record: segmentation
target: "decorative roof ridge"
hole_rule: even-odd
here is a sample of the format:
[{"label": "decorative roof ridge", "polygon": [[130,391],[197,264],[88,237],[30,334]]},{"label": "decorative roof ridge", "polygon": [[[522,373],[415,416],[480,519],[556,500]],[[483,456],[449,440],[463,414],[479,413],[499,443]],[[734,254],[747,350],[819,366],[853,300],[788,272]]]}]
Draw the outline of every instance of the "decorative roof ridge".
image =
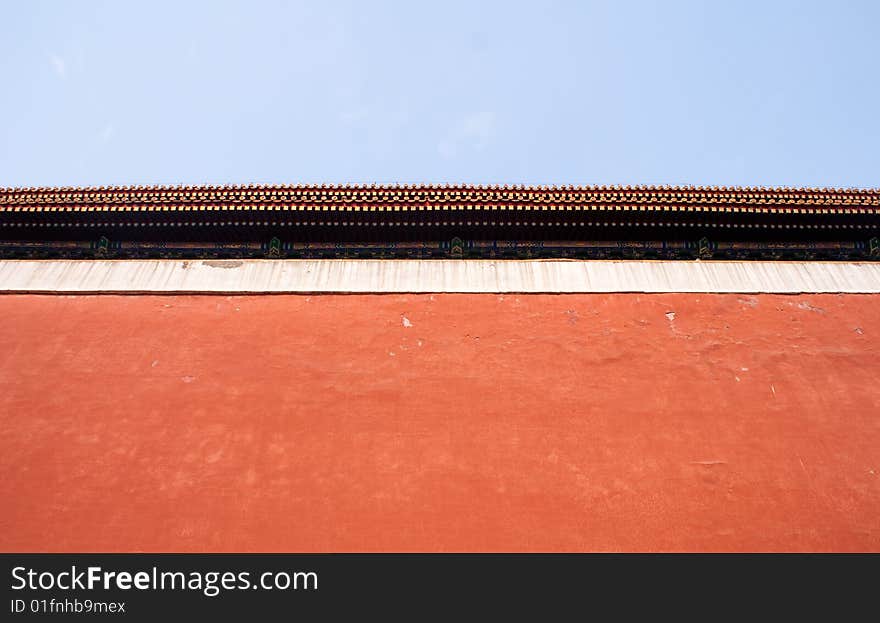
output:
[{"label": "decorative roof ridge", "polygon": [[388,191],[416,190],[445,191],[467,190],[472,191],[581,192],[640,192],[767,193],[862,194],[880,194],[880,187],[808,187],[774,186],[676,185],[617,184],[613,185],[523,184],[381,183],[357,184],[343,183],[273,184],[267,183],[252,184],[190,185],[183,184],[72,186],[0,187],[0,193],[11,194],[33,194],[61,192],[216,192],[249,190],[258,191],[285,191],[296,190],[319,191],[363,191],[367,190]]}]

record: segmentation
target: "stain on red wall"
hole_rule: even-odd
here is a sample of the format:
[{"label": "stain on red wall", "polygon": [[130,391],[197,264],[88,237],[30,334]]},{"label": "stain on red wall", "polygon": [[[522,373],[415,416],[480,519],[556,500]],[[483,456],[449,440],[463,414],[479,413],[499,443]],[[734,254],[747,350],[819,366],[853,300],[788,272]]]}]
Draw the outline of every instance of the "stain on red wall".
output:
[{"label": "stain on red wall", "polygon": [[880,299],[856,295],[483,295],[163,296],[2,296],[0,334],[0,548],[4,551],[339,551],[880,550]]}]

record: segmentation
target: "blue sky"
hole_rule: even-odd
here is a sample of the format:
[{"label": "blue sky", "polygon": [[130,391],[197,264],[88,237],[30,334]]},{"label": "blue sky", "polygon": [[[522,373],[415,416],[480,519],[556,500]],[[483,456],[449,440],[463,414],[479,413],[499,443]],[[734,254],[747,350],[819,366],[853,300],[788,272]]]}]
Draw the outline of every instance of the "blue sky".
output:
[{"label": "blue sky", "polygon": [[429,2],[332,1],[294,2],[118,2],[6,0],[0,8],[0,186],[129,184],[399,182],[880,186],[880,2],[709,1]]}]

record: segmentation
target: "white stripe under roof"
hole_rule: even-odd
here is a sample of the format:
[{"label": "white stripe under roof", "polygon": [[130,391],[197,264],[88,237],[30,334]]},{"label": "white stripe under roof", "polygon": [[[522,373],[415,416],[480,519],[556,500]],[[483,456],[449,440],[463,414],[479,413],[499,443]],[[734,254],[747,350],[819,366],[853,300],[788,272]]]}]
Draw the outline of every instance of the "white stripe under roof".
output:
[{"label": "white stripe under roof", "polygon": [[5,260],[0,262],[0,293],[442,293],[605,293],[609,292],[760,293],[880,293],[880,262],[686,261],[443,260]]}]

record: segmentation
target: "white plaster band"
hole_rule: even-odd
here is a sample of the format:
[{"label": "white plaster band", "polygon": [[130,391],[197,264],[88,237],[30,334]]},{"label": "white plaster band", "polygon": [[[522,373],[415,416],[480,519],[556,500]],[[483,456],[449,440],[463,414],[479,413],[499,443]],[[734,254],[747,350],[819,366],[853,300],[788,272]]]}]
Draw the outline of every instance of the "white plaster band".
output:
[{"label": "white plaster band", "polygon": [[471,260],[6,260],[0,261],[0,293],[429,293],[450,292],[473,293],[592,293],[615,292],[798,293],[880,293],[880,262],[691,261]]}]

